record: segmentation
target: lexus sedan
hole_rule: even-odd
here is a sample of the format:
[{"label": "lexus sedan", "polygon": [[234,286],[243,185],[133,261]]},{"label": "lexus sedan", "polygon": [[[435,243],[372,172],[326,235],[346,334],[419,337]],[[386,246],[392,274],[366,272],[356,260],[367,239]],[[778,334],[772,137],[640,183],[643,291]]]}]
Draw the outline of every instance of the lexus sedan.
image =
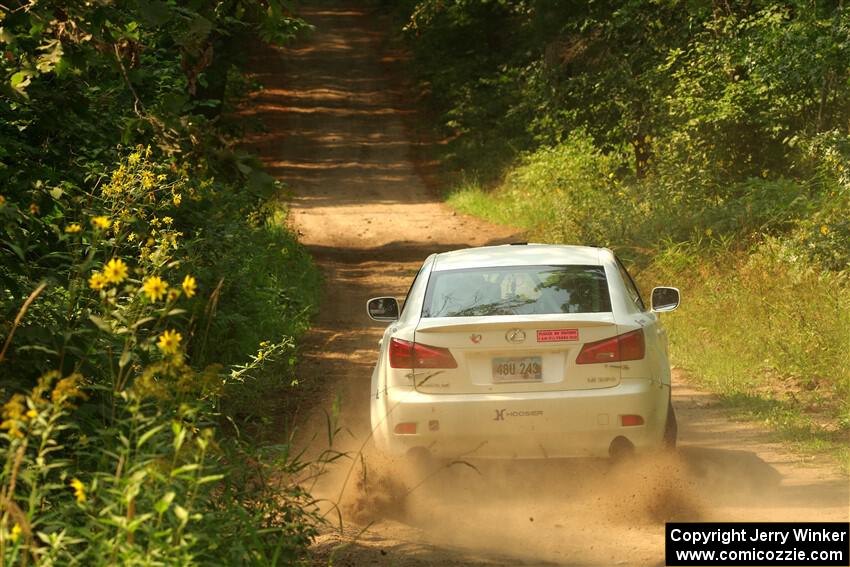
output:
[{"label": "lexus sedan", "polygon": [[619,456],[633,452],[675,446],[676,422],[671,403],[671,379],[666,336],[657,313],[674,310],[680,302],[677,288],[655,287],[647,308],[631,276],[611,250],[596,247],[524,244],[465,249],[428,256],[415,278],[402,308],[393,296],[369,299],[366,310],[373,320],[387,323],[371,382],[371,422],[378,449],[390,455],[422,453],[438,458],[547,458],[589,456]]}]

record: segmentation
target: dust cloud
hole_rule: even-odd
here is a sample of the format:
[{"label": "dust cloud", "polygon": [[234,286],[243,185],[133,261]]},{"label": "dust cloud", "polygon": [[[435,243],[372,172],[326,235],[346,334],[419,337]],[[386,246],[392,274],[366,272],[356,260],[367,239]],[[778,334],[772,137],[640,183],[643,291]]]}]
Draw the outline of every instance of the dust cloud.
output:
[{"label": "dust cloud", "polygon": [[677,454],[662,453],[631,458],[615,463],[603,459],[486,461],[442,461],[384,457],[369,448],[331,469],[315,488],[352,533],[397,533],[400,526],[415,531],[416,537],[433,544],[511,558],[526,564],[547,563],[596,564],[623,559],[622,548],[625,543],[642,552],[645,559],[658,558],[657,550],[665,521],[702,521],[705,507],[700,490],[702,481],[691,474],[688,464]]},{"label": "dust cloud", "polygon": [[[838,519],[847,514],[847,480],[841,477],[825,478],[821,469],[793,467],[796,478],[783,476],[781,463],[770,464],[748,448],[747,428],[730,423],[737,433],[739,449],[723,446],[713,439],[710,447],[687,443],[676,451],[640,455],[615,462],[605,459],[499,460],[444,461],[386,457],[375,452],[368,430],[346,429],[338,448],[348,456],[327,469],[313,490],[324,499],[336,523],[335,541],[348,541],[351,565],[369,564],[432,565],[659,565],[663,560],[665,521],[760,521]],[[373,563],[370,552],[387,548],[397,549],[395,559]],[[360,407],[347,417],[362,428],[365,418]],[[680,401],[680,414],[689,415],[689,408]],[[777,462],[781,455],[770,455]]]}]

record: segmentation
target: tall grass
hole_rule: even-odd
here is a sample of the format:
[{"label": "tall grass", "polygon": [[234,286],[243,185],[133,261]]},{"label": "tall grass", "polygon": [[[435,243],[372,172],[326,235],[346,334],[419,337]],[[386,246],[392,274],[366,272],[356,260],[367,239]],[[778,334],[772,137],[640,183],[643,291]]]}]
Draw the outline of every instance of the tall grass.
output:
[{"label": "tall grass", "polygon": [[[643,282],[673,282],[680,286],[686,299],[682,309],[667,318],[674,360],[698,382],[723,396],[734,405],[766,420],[798,441],[845,443],[850,424],[850,336],[847,331],[850,320],[850,282],[845,274],[825,271],[789,258],[780,241],[769,239],[746,255],[725,250],[720,253],[675,246],[665,250],[642,275]],[[696,258],[685,267],[678,257],[684,254]]]}]

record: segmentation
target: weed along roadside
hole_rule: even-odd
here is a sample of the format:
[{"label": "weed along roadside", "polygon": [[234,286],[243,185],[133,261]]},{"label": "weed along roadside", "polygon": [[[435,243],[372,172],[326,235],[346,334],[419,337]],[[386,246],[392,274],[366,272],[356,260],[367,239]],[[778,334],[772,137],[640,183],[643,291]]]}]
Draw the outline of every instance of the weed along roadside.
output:
[{"label": "weed along roadside", "polygon": [[305,26],[301,19],[282,15],[276,1],[267,6],[238,1],[228,4],[108,3],[72,5],[55,2],[0,5],[3,86],[0,97],[0,391],[2,402],[0,496],[0,562],[5,565],[290,565],[302,560],[319,521],[310,497],[298,481],[305,465],[284,447],[261,445],[272,395],[289,400],[300,395],[294,369],[297,347],[315,309],[318,275],[310,258],[281,220],[284,210],[276,203],[281,187],[255,159],[233,144],[242,133],[231,112],[245,92],[235,47],[255,36],[275,43],[292,37]]}]

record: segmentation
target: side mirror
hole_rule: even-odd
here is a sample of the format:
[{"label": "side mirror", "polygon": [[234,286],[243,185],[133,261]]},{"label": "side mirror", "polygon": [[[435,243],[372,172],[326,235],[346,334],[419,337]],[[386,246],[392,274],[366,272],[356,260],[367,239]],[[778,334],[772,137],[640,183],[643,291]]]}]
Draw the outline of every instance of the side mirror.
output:
[{"label": "side mirror", "polygon": [[652,290],[651,299],[651,308],[653,312],[669,312],[675,310],[678,306],[680,302],[680,293],[678,289],[671,287],[656,287]]},{"label": "side mirror", "polygon": [[396,321],[399,317],[400,310],[398,301],[392,297],[379,297],[368,300],[367,305],[367,312],[370,318],[376,321],[383,322],[389,322]]}]

